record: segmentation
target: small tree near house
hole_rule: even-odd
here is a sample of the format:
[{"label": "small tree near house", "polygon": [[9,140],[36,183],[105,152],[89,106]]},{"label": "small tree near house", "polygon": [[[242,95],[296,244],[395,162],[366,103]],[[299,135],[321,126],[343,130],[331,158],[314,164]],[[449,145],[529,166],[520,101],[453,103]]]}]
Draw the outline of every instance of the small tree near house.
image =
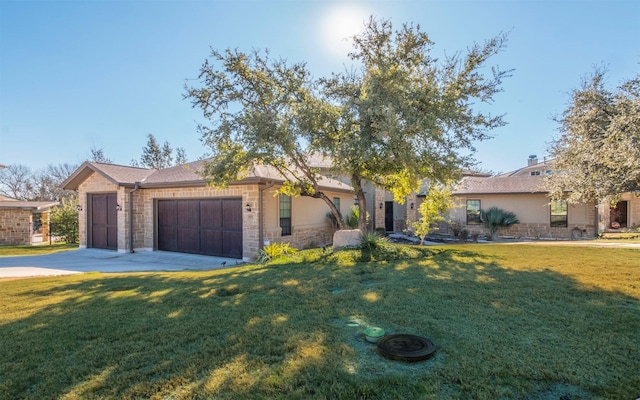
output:
[{"label": "small tree near house", "polygon": [[415,234],[421,239],[421,244],[423,244],[425,238],[431,231],[435,230],[434,225],[438,223],[447,220],[445,216],[447,212],[454,204],[450,187],[446,186],[441,187],[432,184],[427,191],[425,199],[418,209],[420,216],[419,220],[414,222],[409,222],[410,227],[414,230]]},{"label": "small tree near house", "polygon": [[493,207],[488,210],[480,210],[480,218],[484,226],[489,230],[491,239],[496,240],[497,231],[502,228],[506,228],[514,224],[520,223],[514,212],[509,212],[496,207]]}]

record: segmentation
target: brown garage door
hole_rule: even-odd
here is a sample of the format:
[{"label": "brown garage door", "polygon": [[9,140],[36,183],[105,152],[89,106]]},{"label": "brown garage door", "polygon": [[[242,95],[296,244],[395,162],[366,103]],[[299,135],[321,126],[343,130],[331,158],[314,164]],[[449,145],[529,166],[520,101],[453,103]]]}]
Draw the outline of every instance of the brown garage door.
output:
[{"label": "brown garage door", "polygon": [[91,194],[91,242],[90,246],[94,248],[108,249],[117,250],[117,198],[115,193],[109,193],[107,194]]},{"label": "brown garage door", "polygon": [[158,225],[158,250],[190,253],[237,258],[242,258],[242,199],[208,199],[186,200],[159,200],[157,204]]}]

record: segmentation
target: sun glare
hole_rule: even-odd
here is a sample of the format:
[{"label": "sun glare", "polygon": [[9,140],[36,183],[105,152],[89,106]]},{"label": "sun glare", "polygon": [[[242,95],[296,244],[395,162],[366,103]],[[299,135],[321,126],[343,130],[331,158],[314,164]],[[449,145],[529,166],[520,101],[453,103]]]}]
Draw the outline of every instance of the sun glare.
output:
[{"label": "sun glare", "polygon": [[345,57],[352,47],[351,37],[362,31],[365,23],[371,14],[363,8],[355,5],[338,5],[328,10],[322,19],[322,34],[324,45],[328,51],[337,56]]}]

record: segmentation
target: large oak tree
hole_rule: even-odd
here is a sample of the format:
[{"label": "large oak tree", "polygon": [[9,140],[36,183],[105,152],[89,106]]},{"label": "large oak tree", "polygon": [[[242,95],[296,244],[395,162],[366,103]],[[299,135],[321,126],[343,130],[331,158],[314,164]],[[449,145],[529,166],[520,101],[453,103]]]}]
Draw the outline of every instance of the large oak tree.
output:
[{"label": "large oak tree", "polygon": [[[502,34],[481,45],[474,45],[464,53],[456,53],[441,60],[431,56],[433,44],[419,26],[406,24],[394,32],[390,22],[371,18],[362,33],[353,38],[353,51],[350,56],[357,66],[352,70],[314,81],[304,63],[290,64],[281,59],[272,60],[268,53],[212,50],[211,57],[200,69],[200,87],[186,87],[186,95],[212,124],[199,126],[204,143],[211,147],[213,156],[206,165],[205,174],[212,184],[223,186],[240,177],[255,163],[271,165],[289,179],[282,190],[290,194],[312,196],[324,199],[340,223],[342,219],[330,198],[320,190],[322,175],[309,161],[311,155],[321,154],[331,161],[333,173],[349,177],[361,207],[367,209],[363,183],[368,180],[393,193],[399,203],[426,178],[434,182],[446,182],[457,177],[460,170],[472,164],[473,142],[488,139],[488,130],[504,125],[503,116],[491,116],[480,103],[491,103],[501,88],[502,79],[510,73],[496,68],[484,69],[488,60],[504,48],[507,36]],[[366,213],[360,213],[359,229],[366,230]]]},{"label": "large oak tree", "polygon": [[592,75],[584,79],[580,88],[573,90],[568,107],[557,120],[560,125],[561,136],[552,143],[551,151],[555,161],[555,173],[547,180],[553,197],[562,199],[568,191],[568,199],[572,202],[605,201],[615,201],[616,197],[625,192],[640,190],[640,74],[625,81],[613,90],[607,88],[605,84],[606,73],[602,70],[596,70]]}]

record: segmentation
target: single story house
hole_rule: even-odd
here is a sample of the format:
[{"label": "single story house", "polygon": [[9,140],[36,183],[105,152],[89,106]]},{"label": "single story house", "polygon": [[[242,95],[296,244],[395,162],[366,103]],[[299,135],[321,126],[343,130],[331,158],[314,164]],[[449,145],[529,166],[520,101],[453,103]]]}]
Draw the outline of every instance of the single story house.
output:
[{"label": "single story house", "polygon": [[552,200],[544,186],[546,176],[553,174],[554,166],[552,159],[539,162],[536,156],[530,156],[527,166],[511,172],[495,176],[485,177],[464,177],[453,193],[458,204],[450,213],[451,220],[459,222],[472,233],[486,233],[479,219],[479,211],[495,207],[515,213],[520,223],[499,231],[499,235],[506,236],[537,238],[592,238],[603,232],[640,226],[640,197],[631,193],[622,194],[619,202],[612,207],[608,204],[597,204],[593,202],[582,204],[570,204],[564,200]]},{"label": "single story house", "polygon": [[[245,178],[232,183],[226,188],[210,187],[199,172],[203,161],[198,161],[183,165],[156,170],[86,161],[61,184],[64,189],[78,191],[80,246],[116,250],[122,252],[145,250],[160,250],[220,256],[248,260],[256,257],[265,242],[286,242],[297,248],[307,248],[331,243],[334,228],[327,215],[329,208],[322,199],[302,196],[293,198],[276,193],[285,179],[273,167],[255,165]],[[320,183],[321,188],[345,214],[353,202],[352,187],[333,179],[325,178]]]},{"label": "single story house", "polygon": [[0,195],[0,245],[30,245],[45,241],[49,234],[49,214],[51,209],[60,203],[53,201],[21,201]]}]

